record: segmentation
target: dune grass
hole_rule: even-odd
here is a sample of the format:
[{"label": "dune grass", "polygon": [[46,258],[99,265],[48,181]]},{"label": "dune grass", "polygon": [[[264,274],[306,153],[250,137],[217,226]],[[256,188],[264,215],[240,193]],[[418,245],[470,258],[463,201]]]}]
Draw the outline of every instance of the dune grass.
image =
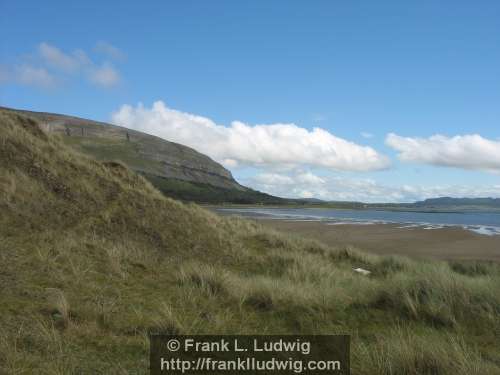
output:
[{"label": "dune grass", "polygon": [[[352,374],[500,374],[500,266],[488,263],[456,263],[415,261],[399,257],[377,257],[349,248],[330,248],[320,243],[272,231],[252,221],[217,216],[195,205],[185,205],[164,197],[145,180],[119,163],[101,163],[70,150],[57,137],[45,135],[30,118],[0,112],[0,342],[0,374],[148,374],[148,332],[161,332],[196,334],[335,334],[346,333],[352,335]],[[373,271],[369,277],[352,272],[357,266]]]}]

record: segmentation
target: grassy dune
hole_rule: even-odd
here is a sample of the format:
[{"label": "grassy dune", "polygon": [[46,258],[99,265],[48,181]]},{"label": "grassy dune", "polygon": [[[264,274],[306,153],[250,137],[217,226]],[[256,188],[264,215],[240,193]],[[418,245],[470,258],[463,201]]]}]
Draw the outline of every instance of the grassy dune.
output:
[{"label": "grassy dune", "polygon": [[[330,248],[318,243],[273,232],[251,221],[219,217],[194,205],[185,205],[164,197],[145,180],[119,163],[100,163],[69,149],[55,136],[48,136],[29,118],[0,112],[0,373],[15,374],[142,374],[148,372],[148,331],[164,331],[174,333],[295,333],[347,333],[352,335],[352,374],[500,374],[500,267],[496,264],[428,262],[413,261],[403,258],[370,256],[349,248]],[[370,277],[352,271],[353,266],[372,270]]]}]

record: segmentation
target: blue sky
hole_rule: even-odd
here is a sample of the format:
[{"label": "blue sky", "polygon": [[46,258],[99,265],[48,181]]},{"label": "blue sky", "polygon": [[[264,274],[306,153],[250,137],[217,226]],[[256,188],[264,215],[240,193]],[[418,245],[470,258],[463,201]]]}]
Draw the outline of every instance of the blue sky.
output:
[{"label": "blue sky", "polygon": [[[424,1],[414,2],[388,1],[264,1],[242,2],[229,1],[107,2],[90,1],[75,3],[49,0],[42,8],[37,1],[1,2],[0,8],[0,105],[75,115],[93,119],[116,122],[197,148],[227,166],[240,182],[274,194],[332,199],[376,201],[409,201],[437,195],[470,196],[500,196],[500,3],[496,1]],[[313,131],[321,127],[326,133]]]}]

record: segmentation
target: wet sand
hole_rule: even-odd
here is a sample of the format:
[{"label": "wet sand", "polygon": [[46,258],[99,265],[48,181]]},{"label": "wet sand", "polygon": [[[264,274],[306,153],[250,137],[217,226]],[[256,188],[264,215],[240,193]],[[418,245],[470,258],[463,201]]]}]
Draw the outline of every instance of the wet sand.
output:
[{"label": "wet sand", "polygon": [[491,260],[500,262],[500,235],[492,236],[481,235],[470,231],[458,228],[425,229],[421,227],[413,228],[400,228],[395,224],[349,225],[329,225],[325,222],[309,221],[287,221],[281,220],[259,219],[264,224],[280,231],[297,234],[316,239],[331,246],[340,246],[351,245],[364,251],[379,254],[392,254],[403,255],[415,258],[424,258],[454,260]]}]

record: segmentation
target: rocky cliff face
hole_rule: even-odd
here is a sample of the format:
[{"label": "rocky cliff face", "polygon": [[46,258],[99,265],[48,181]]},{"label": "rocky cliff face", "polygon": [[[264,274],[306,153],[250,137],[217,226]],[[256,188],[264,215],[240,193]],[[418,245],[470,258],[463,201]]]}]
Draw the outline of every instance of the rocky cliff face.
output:
[{"label": "rocky cliff face", "polygon": [[13,110],[6,108],[0,108],[3,111],[12,111],[25,114],[39,121],[43,129],[48,132],[60,134],[63,140],[71,146],[100,160],[120,160],[136,171],[156,176],[206,184],[227,189],[247,190],[235,180],[229,171],[207,156],[185,146],[143,133],[110,124],[63,115],[49,113]]}]

